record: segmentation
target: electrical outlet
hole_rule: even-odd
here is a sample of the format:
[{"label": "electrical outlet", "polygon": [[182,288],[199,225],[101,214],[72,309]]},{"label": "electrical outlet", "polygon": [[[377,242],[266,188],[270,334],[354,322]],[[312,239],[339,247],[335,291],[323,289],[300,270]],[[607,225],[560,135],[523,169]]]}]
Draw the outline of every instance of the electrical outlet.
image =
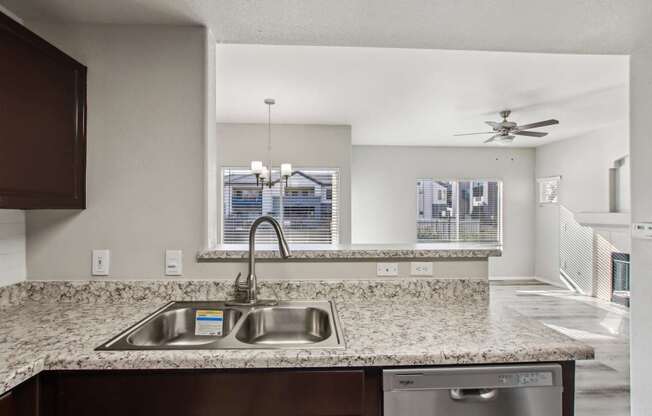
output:
[{"label": "electrical outlet", "polygon": [[92,275],[97,276],[108,276],[110,268],[110,251],[107,249],[103,249],[99,250],[92,250]]},{"label": "electrical outlet", "polygon": [[634,223],[632,226],[632,238],[639,239],[652,239],[652,223]]},{"label": "electrical outlet", "polygon": [[178,276],[182,275],[182,250],[165,250],[165,274],[169,276]]},{"label": "electrical outlet", "polygon": [[433,262],[410,262],[411,274],[413,276],[433,276]]},{"label": "electrical outlet", "polygon": [[377,263],[377,276],[398,276],[398,263]]}]

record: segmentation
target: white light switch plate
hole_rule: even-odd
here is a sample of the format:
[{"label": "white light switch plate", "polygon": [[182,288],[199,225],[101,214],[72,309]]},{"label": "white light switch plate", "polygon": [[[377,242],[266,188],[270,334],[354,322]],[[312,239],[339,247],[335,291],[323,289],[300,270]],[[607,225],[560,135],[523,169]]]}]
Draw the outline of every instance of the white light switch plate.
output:
[{"label": "white light switch plate", "polygon": [[110,269],[110,251],[107,249],[97,249],[92,251],[92,275],[97,276],[108,276]]},{"label": "white light switch plate", "polygon": [[166,250],[165,255],[165,274],[169,276],[178,276],[182,275],[182,250]]},{"label": "white light switch plate", "polygon": [[410,262],[411,274],[413,276],[433,276],[433,262]]},{"label": "white light switch plate", "polygon": [[398,276],[398,263],[377,263],[377,276]]}]

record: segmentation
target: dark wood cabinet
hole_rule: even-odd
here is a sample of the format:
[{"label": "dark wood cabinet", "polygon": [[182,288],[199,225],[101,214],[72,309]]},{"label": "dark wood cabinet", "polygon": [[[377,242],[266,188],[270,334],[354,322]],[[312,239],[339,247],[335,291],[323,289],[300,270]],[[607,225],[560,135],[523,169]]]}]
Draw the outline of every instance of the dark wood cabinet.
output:
[{"label": "dark wood cabinet", "polygon": [[0,397],[0,416],[17,416],[17,406],[15,397],[15,393],[13,391],[9,391]]},{"label": "dark wood cabinet", "polygon": [[0,13],[0,208],[32,209],[37,208],[85,208],[86,132],[86,67],[64,53],[14,20]]},{"label": "dark wood cabinet", "polygon": [[55,372],[46,374],[48,387],[52,392],[50,402],[42,406],[51,409],[54,416],[113,416],[117,415],[188,416],[220,415],[241,416],[379,416],[380,408],[379,402],[380,392],[379,372],[375,370],[352,369],[334,370],[261,370],[117,371],[77,371]]},{"label": "dark wood cabinet", "polygon": [[39,377],[34,377],[20,384],[10,391],[0,396],[0,416],[38,416],[39,414]]}]

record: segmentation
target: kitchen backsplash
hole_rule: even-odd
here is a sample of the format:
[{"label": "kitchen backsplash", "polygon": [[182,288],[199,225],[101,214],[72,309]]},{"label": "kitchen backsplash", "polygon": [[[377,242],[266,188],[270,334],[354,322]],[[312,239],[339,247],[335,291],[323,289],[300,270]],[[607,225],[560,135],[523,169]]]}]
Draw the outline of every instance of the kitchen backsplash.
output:
[{"label": "kitchen backsplash", "polygon": [[[222,300],[232,297],[233,280],[181,280],[173,281],[141,280],[139,281],[28,281],[0,288],[0,308],[26,301],[45,303],[58,302],[93,303],[123,303],[143,301],[163,303],[174,300]],[[387,280],[309,280],[304,281],[268,280],[259,282],[260,298],[300,299],[329,299],[340,301],[408,300],[421,299],[437,302],[487,301],[489,294],[489,282],[485,279],[447,279],[425,278],[407,278]]]}]

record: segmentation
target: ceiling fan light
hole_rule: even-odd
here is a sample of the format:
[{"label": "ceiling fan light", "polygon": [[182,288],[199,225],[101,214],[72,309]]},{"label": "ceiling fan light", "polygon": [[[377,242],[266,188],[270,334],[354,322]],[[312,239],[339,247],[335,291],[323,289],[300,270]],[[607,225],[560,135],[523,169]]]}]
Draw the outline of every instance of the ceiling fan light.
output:
[{"label": "ceiling fan light", "polygon": [[506,136],[501,136],[499,137],[495,140],[498,144],[505,145],[509,144],[513,142],[515,138],[515,136],[511,135],[504,135]]}]

